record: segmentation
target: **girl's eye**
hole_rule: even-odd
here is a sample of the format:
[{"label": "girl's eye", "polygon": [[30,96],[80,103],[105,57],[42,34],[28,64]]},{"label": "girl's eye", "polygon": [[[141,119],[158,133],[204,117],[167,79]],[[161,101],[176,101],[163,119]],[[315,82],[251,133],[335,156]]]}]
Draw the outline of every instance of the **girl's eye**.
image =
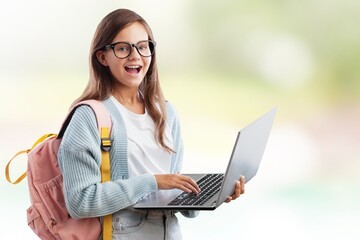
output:
[{"label": "girl's eye", "polygon": [[119,43],[115,45],[115,51],[120,52],[128,52],[130,48],[129,44],[123,43]]},{"label": "girl's eye", "polygon": [[149,47],[146,45],[142,45],[138,46],[139,50],[145,50]]},{"label": "girl's eye", "polygon": [[128,47],[120,47],[115,50],[117,51],[125,52],[129,51],[129,48]]}]

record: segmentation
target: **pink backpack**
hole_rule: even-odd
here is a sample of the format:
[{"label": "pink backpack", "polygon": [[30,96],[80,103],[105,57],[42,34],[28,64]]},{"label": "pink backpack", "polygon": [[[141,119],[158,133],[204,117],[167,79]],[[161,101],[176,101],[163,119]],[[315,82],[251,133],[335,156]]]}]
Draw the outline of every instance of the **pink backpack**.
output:
[{"label": "pink backpack", "polygon": [[[110,142],[109,137],[111,125],[111,121],[110,116],[104,105],[100,101],[92,100],[88,100],[79,103],[70,111],[61,129],[59,135],[53,134],[46,134],[37,141],[31,149],[25,150],[18,153],[9,162],[6,167],[6,177],[9,182],[16,184],[23,180],[27,174],[31,204],[27,211],[27,217],[30,228],[43,240],[94,240],[99,239],[101,232],[101,226],[99,218],[95,218],[75,219],[71,218],[66,208],[63,191],[63,178],[58,165],[57,155],[62,136],[66,129],[76,108],[82,105],[87,105],[91,107],[95,113],[98,124],[100,135],[102,138],[102,151],[106,151],[109,156]],[[28,167],[26,172],[14,182],[10,181],[9,169],[9,165],[14,158],[21,153],[28,153]],[[110,166],[109,157],[107,159],[102,158],[102,168]],[[104,136],[104,129],[108,136]],[[110,173],[109,168],[107,170],[109,175]],[[103,177],[104,177],[103,168],[102,170]]]}]

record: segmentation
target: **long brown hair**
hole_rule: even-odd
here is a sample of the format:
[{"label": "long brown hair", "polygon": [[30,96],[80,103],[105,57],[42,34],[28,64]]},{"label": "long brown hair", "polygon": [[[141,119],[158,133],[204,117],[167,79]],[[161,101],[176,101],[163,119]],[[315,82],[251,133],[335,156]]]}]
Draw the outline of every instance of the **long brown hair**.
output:
[{"label": "long brown hair", "polygon": [[[105,16],[98,26],[93,38],[90,51],[90,67],[89,65],[90,75],[89,81],[84,91],[80,97],[75,100],[74,104],[87,99],[106,100],[112,93],[114,84],[116,80],[111,73],[109,68],[101,64],[97,59],[96,52],[103,48],[105,45],[110,44],[119,32],[123,29],[135,22],[141,23],[145,28],[147,32],[149,40],[154,40],[152,32],[146,21],[140,16],[131,10],[123,9],[118,9]],[[165,142],[165,138],[166,114],[164,97],[160,86],[156,61],[156,51],[154,53],[147,73],[139,87],[140,92],[143,97],[145,106],[149,114],[155,123],[155,138],[160,147],[169,152],[174,152]],[[160,107],[160,111],[157,105],[158,103]]]}]

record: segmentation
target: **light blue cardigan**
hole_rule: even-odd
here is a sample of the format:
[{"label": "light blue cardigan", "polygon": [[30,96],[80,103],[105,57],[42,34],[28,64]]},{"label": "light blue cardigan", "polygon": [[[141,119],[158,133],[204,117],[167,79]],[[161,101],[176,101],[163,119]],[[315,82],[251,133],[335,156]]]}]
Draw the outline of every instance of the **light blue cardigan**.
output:
[{"label": "light blue cardigan", "polygon": [[[65,200],[68,211],[73,218],[97,217],[111,214],[133,205],[140,199],[146,195],[158,190],[156,180],[152,174],[146,174],[130,178],[129,180],[129,174],[127,158],[127,138],[126,129],[122,117],[114,104],[110,99],[105,99],[104,103],[112,119],[112,126],[111,139],[112,147],[110,151],[111,171],[111,181],[105,183],[101,183],[101,175],[100,168],[101,160],[100,139],[95,116],[92,110],[89,106],[80,106],[75,112],[62,139],[58,154],[59,165],[63,175]],[[166,102],[167,116],[167,123],[172,130],[175,153],[171,154],[171,169],[170,173],[176,173],[181,171],[183,155],[183,149],[178,118],[174,109],[170,103]],[[190,211],[183,211],[182,214],[187,217],[195,217],[198,212]]]}]

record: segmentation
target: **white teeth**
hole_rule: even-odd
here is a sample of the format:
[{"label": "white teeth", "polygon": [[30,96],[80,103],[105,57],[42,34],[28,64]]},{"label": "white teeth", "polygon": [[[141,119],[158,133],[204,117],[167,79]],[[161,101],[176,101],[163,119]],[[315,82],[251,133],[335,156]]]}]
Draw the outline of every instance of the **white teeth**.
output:
[{"label": "white teeth", "polygon": [[125,66],[128,68],[137,69],[135,68],[140,68],[140,66]]}]

